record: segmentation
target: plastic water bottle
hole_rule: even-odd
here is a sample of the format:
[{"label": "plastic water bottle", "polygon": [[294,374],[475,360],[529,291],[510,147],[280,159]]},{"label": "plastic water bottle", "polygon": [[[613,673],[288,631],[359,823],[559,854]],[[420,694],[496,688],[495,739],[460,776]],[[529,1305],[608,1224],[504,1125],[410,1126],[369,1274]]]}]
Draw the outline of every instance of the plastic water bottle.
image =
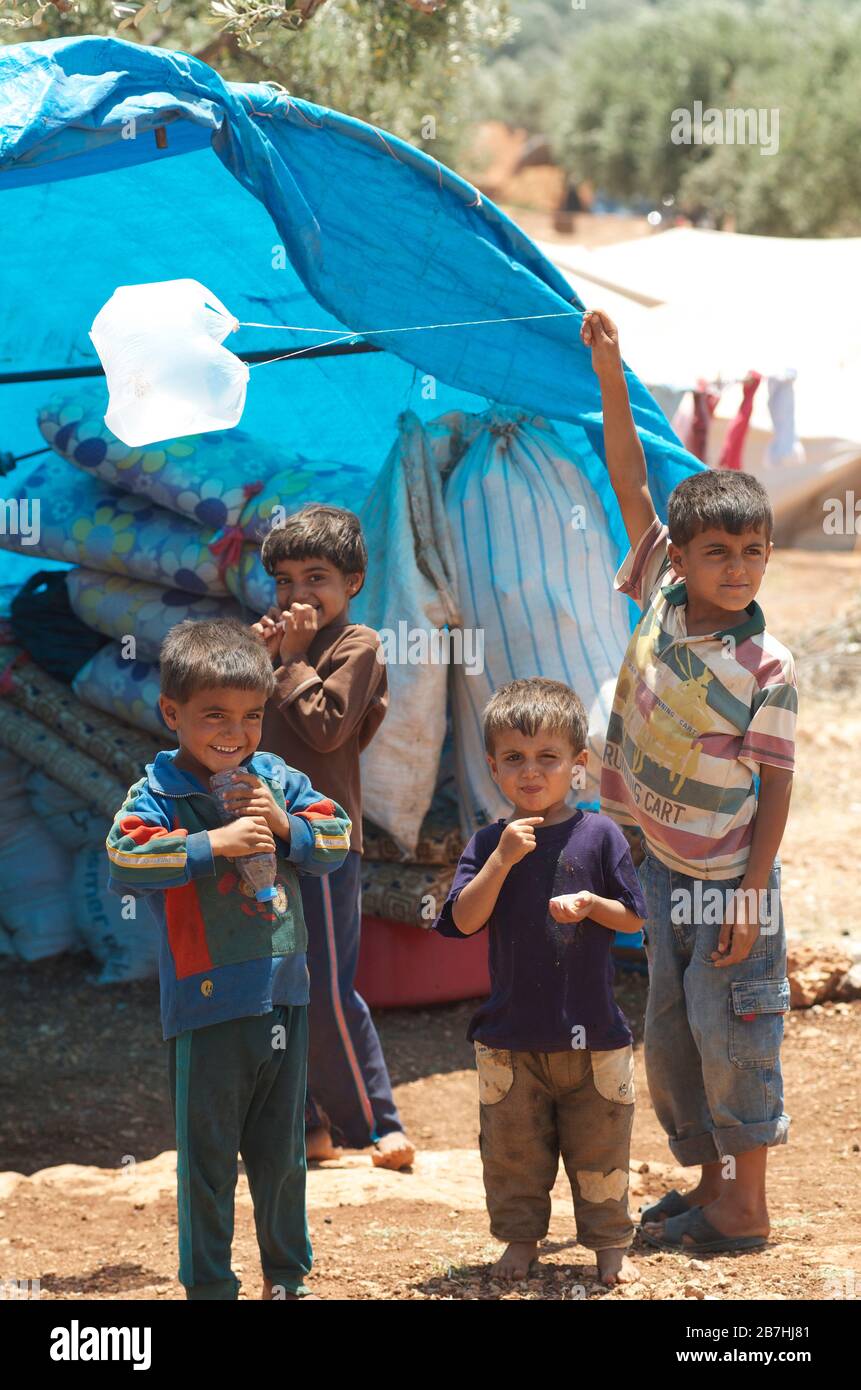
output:
[{"label": "plastic water bottle", "polygon": [[[278,890],[275,886],[275,879],[277,870],[275,853],[262,852],[256,854],[237,856],[233,860],[242,878],[254,891],[257,902],[268,902],[277,897]],[[224,797],[226,791],[235,784],[233,768],[215,773],[210,779],[210,787],[223,822],[228,823],[238,818],[225,802]]]}]

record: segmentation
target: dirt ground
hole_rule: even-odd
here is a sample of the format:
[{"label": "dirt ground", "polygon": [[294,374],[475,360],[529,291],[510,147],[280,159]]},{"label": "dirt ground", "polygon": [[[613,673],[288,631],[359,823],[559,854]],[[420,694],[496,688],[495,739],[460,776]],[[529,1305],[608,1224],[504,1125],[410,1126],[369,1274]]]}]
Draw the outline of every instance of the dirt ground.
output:
[{"label": "dirt ground", "polygon": [[[488,1236],[477,1142],[477,1095],[466,1029],[472,1003],[383,1012],[378,1021],[402,1116],[421,1149],[412,1173],[396,1174],[375,1170],[367,1154],[348,1154],[309,1173],[309,1218],[315,1254],[314,1288],[333,1299],[774,1299],[856,1298],[861,1290],[861,1096],[855,1059],[861,1049],[861,1002],[820,1006],[788,1015],[784,1060],[787,1111],[792,1118],[789,1143],[769,1155],[772,1243],[758,1255],[693,1259],[634,1246],[637,1282],[608,1293],[591,1279],[590,1254],[576,1244],[569,1192],[557,1183],[550,1234],[534,1277],[511,1289],[494,1284],[483,1271],[500,1247]],[[32,965],[0,964],[0,1115],[0,1282],[39,1279],[42,1299],[171,1300],[185,1296],[176,1279],[175,1156],[155,982],[95,989],[87,957],[66,957]],[[790,827],[782,850],[787,931],[808,941],[861,942],[858,890],[861,813],[861,722],[857,691],[820,679],[806,688],[802,679],[799,761]],[[789,552],[776,556],[761,597],[771,630],[795,650],[806,633],[833,622],[858,604],[861,557]],[[619,971],[616,992],[635,1032],[638,1098],[630,1174],[632,1211],[686,1180],[672,1160],[649,1100],[642,1062],[642,1023],[646,994],[645,975]],[[235,1262],[245,1299],[259,1296],[258,1259],[248,1187],[242,1174],[237,1191]]]}]

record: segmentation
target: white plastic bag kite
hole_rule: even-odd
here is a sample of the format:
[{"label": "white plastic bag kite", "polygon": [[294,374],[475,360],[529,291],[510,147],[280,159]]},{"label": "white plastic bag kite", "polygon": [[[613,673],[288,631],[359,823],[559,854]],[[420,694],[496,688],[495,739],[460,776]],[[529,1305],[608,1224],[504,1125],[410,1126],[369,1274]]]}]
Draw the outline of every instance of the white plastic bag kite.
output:
[{"label": "white plastic bag kite", "polygon": [[98,314],[89,332],[105,371],[110,399],[104,422],[125,445],[135,446],[237,425],[243,411],[249,374],[248,365],[221,345],[225,337],[240,324],[211,292],[193,278],[119,287]]}]

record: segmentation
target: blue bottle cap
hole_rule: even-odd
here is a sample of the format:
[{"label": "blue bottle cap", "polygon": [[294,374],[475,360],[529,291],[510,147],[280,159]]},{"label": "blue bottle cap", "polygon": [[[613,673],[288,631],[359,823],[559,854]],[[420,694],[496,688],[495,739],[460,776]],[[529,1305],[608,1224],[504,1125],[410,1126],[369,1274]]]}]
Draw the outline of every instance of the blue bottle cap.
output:
[{"label": "blue bottle cap", "polygon": [[274,885],[270,887],[264,887],[256,891],[255,896],[256,900],[260,902],[265,902],[270,901],[277,897],[278,893],[277,889]]}]

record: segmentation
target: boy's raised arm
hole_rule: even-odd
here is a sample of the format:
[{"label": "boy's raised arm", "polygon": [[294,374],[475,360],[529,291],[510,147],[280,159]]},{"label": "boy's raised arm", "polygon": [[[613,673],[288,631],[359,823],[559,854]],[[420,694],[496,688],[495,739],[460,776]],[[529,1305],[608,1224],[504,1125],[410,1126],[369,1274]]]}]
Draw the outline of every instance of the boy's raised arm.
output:
[{"label": "boy's raised arm", "polygon": [[644,453],[634,424],[619,345],[618,331],[607,313],[594,309],[584,315],[581,331],[582,342],[592,350],[592,366],[598,376],[602,399],[605,449],[608,473],[619,504],[629,542],[634,547],[655,519],[656,511],[649,491]]}]

